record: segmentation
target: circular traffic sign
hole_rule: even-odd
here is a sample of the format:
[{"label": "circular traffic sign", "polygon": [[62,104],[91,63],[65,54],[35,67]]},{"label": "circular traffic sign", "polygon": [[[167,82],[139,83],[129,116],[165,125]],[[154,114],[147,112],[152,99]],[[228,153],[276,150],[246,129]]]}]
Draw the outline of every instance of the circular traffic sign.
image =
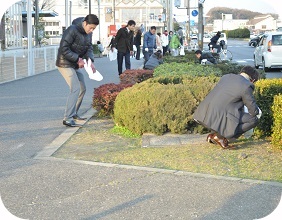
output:
[{"label": "circular traffic sign", "polygon": [[197,16],[198,15],[198,11],[197,10],[193,10],[192,12],[192,16]]}]

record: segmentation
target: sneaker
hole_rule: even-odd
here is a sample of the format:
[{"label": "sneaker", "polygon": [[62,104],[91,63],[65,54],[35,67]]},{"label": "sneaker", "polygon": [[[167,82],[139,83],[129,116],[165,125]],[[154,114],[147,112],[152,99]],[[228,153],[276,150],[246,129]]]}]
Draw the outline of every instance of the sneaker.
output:
[{"label": "sneaker", "polygon": [[75,127],[76,125],[76,124],[72,119],[70,120],[63,120],[63,125],[65,125],[69,127]]}]

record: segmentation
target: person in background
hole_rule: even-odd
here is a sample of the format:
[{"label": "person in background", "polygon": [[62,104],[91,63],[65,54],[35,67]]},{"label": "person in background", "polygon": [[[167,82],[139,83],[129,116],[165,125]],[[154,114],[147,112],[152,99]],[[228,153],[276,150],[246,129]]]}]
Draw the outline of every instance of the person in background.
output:
[{"label": "person in background", "polygon": [[219,30],[216,35],[212,37],[209,44],[208,43],[209,48],[215,48],[217,49],[217,53],[219,53],[221,49],[221,46],[217,44],[218,41],[221,35],[221,33]]},{"label": "person in background", "polygon": [[144,57],[144,66],[145,68],[145,64],[149,59],[149,57],[153,54],[154,50],[155,49],[157,48],[156,43],[156,34],[155,36],[156,31],[156,27],[154,26],[152,26],[149,31],[144,34],[143,41],[143,50],[142,50]]},{"label": "person in background", "polygon": [[171,50],[172,56],[178,56],[179,54],[179,49],[182,45],[180,43],[178,35],[176,33],[172,36],[169,46]]},{"label": "person in background", "polygon": [[168,49],[169,53],[171,53],[171,49],[170,46],[169,46],[173,35],[173,31],[169,31],[168,39],[169,39]]},{"label": "person in background", "polygon": [[118,69],[118,74],[121,75],[122,73],[123,58],[125,58],[125,65],[126,69],[130,69],[131,68],[130,55],[134,54],[133,53],[133,39],[135,26],[136,24],[134,20],[129,20],[126,26],[127,27],[120,28],[117,33],[115,39],[115,43],[117,51],[118,51],[117,55]]},{"label": "person in background", "polygon": [[104,51],[104,48],[100,41],[97,41],[98,49],[101,55]]},{"label": "person in background", "polygon": [[177,34],[179,37],[180,44],[183,45],[183,38],[184,34],[182,28],[180,27],[179,26]]},{"label": "person in background", "polygon": [[146,63],[144,69],[147,69],[152,70],[156,68],[158,66],[163,63],[163,57],[162,52],[163,51],[159,50],[158,51],[152,54],[149,59]]},{"label": "person in background", "polygon": [[108,47],[109,48],[113,51],[113,48],[116,48],[115,39],[115,35],[113,35],[109,44]]},{"label": "person in background", "polygon": [[136,51],[137,49],[136,54],[136,60],[140,60],[140,51],[141,41],[142,33],[140,29],[139,28],[135,36],[134,40],[134,44],[136,47]]},{"label": "person in background", "polygon": [[78,116],[78,112],[85,94],[86,88],[83,75],[79,69],[84,67],[84,63],[83,59],[90,59],[92,62],[91,67],[94,73],[96,70],[94,64],[94,57],[92,43],[91,34],[96,28],[99,24],[99,20],[97,16],[93,14],[88,14],[85,18],[76,20],[76,22],[67,28],[64,32],[61,40],[56,61],[56,65],[59,71],[62,75],[70,88],[70,92],[67,100],[66,107],[64,115],[63,124],[67,126],[73,127],[78,125],[73,120],[86,120]]},{"label": "person in background", "polygon": [[168,36],[168,32],[169,31],[165,30],[161,37],[162,46],[163,50],[163,55],[164,55],[166,54],[168,50],[169,40]]},{"label": "person in background", "polygon": [[[207,136],[207,141],[218,145],[225,149],[231,149],[236,147],[229,145],[228,139],[235,139],[251,129],[257,126],[259,121],[258,116],[261,112],[253,95],[254,89],[254,84],[259,78],[259,74],[252,66],[246,66],[241,69],[240,74],[227,74],[221,77],[220,81],[216,85],[199,105],[196,110],[193,116],[194,120],[213,132]],[[244,105],[248,110],[248,114],[244,109]]]},{"label": "person in background", "polygon": [[157,50],[162,50],[161,34],[162,33],[157,33],[156,36],[156,42]]},{"label": "person in background", "polygon": [[195,53],[195,55],[199,62],[201,64],[203,60],[206,60],[205,64],[216,64],[216,60],[213,56],[211,52],[208,52],[204,53],[200,50],[197,50]]}]

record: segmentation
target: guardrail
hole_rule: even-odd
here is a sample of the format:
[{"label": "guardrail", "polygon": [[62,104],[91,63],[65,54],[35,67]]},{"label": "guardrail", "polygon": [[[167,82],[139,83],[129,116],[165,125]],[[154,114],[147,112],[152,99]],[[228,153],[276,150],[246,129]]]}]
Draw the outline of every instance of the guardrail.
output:
[{"label": "guardrail", "polygon": [[[56,69],[55,63],[57,55],[58,49],[58,45],[54,46],[49,46],[38,48],[34,48],[30,51],[27,49],[19,49],[3,51],[0,51],[0,83],[8,82],[11,81],[33,75],[39,74],[48,71]],[[32,65],[28,65],[29,56],[31,57],[30,61]]]}]

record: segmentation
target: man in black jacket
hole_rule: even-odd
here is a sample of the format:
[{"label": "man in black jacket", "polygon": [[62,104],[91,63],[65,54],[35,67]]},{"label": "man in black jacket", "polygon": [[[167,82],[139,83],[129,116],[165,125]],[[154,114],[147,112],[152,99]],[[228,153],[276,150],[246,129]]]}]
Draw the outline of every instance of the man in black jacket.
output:
[{"label": "man in black jacket", "polygon": [[215,48],[217,49],[217,53],[219,53],[221,49],[221,46],[217,44],[218,41],[221,35],[221,33],[219,30],[216,35],[212,37],[209,44],[208,45],[210,49],[210,47]]},{"label": "man in black jacket", "polygon": [[115,39],[115,44],[117,48],[116,48],[118,52],[117,54],[118,70],[120,76],[122,73],[123,57],[125,57],[125,65],[126,69],[130,69],[131,68],[130,57],[133,53],[133,39],[135,26],[136,24],[134,20],[129,20],[126,27],[120,28],[117,33]]},{"label": "man in black jacket", "polygon": [[95,29],[99,23],[99,20],[97,16],[92,14],[88,14],[84,19],[79,19],[75,21],[73,25],[69,26],[64,32],[61,40],[56,61],[56,65],[59,71],[62,75],[69,86],[70,92],[67,101],[63,122],[64,125],[72,127],[77,125],[73,120],[85,120],[85,118],[82,118],[77,115],[79,109],[86,91],[86,88],[83,75],[78,69],[84,67],[84,63],[83,59],[91,59],[92,63],[91,66],[94,73],[96,71],[93,63],[94,59],[93,49],[91,41],[91,34]]},{"label": "man in black jacket", "polygon": [[204,53],[200,50],[197,50],[195,53],[196,56],[199,61],[200,64],[202,64],[202,61],[205,60],[206,60],[205,64],[216,64],[216,60],[213,56],[211,52],[208,52]]}]

